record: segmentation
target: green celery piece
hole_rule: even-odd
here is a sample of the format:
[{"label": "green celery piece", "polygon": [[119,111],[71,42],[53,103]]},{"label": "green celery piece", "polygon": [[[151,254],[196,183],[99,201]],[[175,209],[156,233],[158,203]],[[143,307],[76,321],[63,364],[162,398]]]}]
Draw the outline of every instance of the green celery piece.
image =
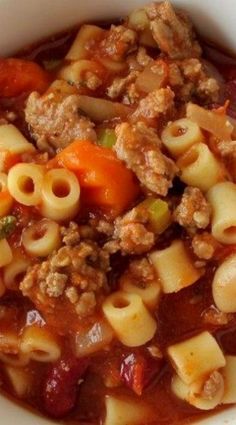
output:
[{"label": "green celery piece", "polygon": [[160,234],[162,233],[167,229],[171,222],[171,214],[168,205],[168,203],[160,199],[150,198],[149,198],[142,202],[143,206],[147,208],[149,216],[149,222],[152,229],[154,233]]},{"label": "green celery piece", "polygon": [[106,128],[108,129],[101,129],[98,133],[98,143],[100,146],[108,148],[112,148],[116,142],[116,138],[115,131],[112,129]]},{"label": "green celery piece", "polygon": [[16,217],[14,216],[8,215],[10,216],[6,216],[0,219],[0,239],[2,239],[6,238],[15,230],[16,226]]}]

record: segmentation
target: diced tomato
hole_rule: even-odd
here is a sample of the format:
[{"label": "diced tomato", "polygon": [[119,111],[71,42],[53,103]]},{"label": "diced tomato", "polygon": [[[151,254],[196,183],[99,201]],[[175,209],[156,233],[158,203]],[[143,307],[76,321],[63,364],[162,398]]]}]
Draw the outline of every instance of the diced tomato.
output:
[{"label": "diced tomato", "polygon": [[134,391],[137,395],[141,396],[144,389],[158,373],[160,369],[160,365],[161,365],[160,361],[155,360],[151,357],[145,357],[141,354],[137,353],[132,353],[126,357],[122,362],[120,371],[121,377],[126,386]]}]

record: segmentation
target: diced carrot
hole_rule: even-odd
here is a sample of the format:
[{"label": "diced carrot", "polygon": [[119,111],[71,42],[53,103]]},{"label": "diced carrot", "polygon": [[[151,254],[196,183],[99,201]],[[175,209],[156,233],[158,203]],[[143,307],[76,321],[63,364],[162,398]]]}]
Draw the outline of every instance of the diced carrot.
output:
[{"label": "diced carrot", "polygon": [[29,92],[35,90],[41,93],[45,91],[50,83],[50,78],[48,73],[44,70],[37,64],[33,62],[25,60],[14,58],[9,58],[7,59],[0,59],[0,96],[5,97],[14,97],[19,95],[25,92]]},{"label": "diced carrot", "polygon": [[130,206],[137,196],[139,192],[139,187],[132,172],[126,168],[123,162],[118,159],[113,151],[109,148],[100,147],[95,145],[89,141],[85,141],[77,140],[71,144],[57,155],[55,159],[50,162],[52,166],[58,166],[67,168],[75,172],[79,180],[82,190],[83,204],[104,208],[109,210],[109,214],[113,216],[117,216]]}]

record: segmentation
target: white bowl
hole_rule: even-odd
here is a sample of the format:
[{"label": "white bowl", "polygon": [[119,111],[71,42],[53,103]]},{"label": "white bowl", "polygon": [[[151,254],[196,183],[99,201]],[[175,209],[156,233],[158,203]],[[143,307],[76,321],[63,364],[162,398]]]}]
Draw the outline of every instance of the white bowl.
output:
[{"label": "white bowl", "polygon": [[[57,32],[67,29],[76,24],[88,21],[109,19],[125,15],[134,8],[147,2],[148,0],[102,0],[0,0],[0,26],[1,30],[0,45],[0,56],[12,54],[23,47]],[[198,29],[201,34],[223,46],[225,46],[236,53],[236,23],[235,0],[172,0],[173,3],[188,11]],[[53,425],[51,421],[41,418],[0,396],[0,425]],[[197,423],[204,425],[236,425],[236,408],[232,408]]]}]

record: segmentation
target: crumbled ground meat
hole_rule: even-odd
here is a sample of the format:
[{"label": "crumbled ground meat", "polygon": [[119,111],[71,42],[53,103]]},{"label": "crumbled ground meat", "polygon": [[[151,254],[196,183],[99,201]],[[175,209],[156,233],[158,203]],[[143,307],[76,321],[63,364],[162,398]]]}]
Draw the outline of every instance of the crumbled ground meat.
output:
[{"label": "crumbled ground meat", "polygon": [[36,141],[37,145],[40,150],[47,150],[51,148],[50,152],[51,154],[52,149],[64,148],[66,146],[76,138],[83,139],[96,140],[96,134],[93,128],[93,125],[89,119],[79,115],[78,99],[78,95],[61,96],[57,96],[52,93],[41,97],[37,92],[32,92],[28,98],[25,110],[25,118],[33,137]]},{"label": "crumbled ground meat", "polygon": [[215,371],[211,373],[211,374],[204,384],[204,385],[201,392],[201,397],[207,400],[209,400],[213,399],[224,383],[222,376],[219,371]]},{"label": "crumbled ground meat", "polygon": [[61,229],[62,240],[65,245],[72,246],[76,245],[79,243],[80,239],[79,227],[78,224],[72,221],[71,220],[68,227],[61,227],[60,231]]},{"label": "crumbled ground meat", "polygon": [[200,56],[201,50],[199,43],[198,43],[190,21],[186,15],[181,12],[175,12],[169,1],[165,1],[160,3],[152,3],[146,7],[146,11],[149,18],[153,37],[162,52],[166,53],[171,59],[181,59]]},{"label": "crumbled ground meat", "polygon": [[228,324],[232,319],[232,314],[226,313],[219,311],[216,307],[212,305],[202,313],[202,316],[204,323],[216,326],[223,326]]},{"label": "crumbled ground meat", "polygon": [[101,233],[108,236],[112,236],[114,231],[114,224],[105,220],[106,219],[104,219],[95,218],[90,220],[90,225],[91,223],[92,228],[95,228],[97,232]]},{"label": "crumbled ground meat", "polygon": [[153,265],[146,259],[148,258],[143,258],[138,260],[134,260],[130,263],[128,268],[123,275],[120,280],[122,283],[122,281],[127,279],[132,283],[142,288],[145,288],[149,283],[154,281],[156,278],[156,274]]},{"label": "crumbled ground meat", "polygon": [[89,88],[91,90],[95,90],[102,85],[103,82],[102,81],[95,73],[88,71],[85,74],[85,83],[88,89]]},{"label": "crumbled ground meat", "polygon": [[216,102],[218,98],[220,88],[218,82],[213,78],[208,75],[204,67],[204,65],[199,59],[195,58],[191,58],[180,61],[173,62],[169,64],[169,83],[172,89],[174,90],[176,99],[178,100],[185,101],[185,102],[190,100],[194,97],[210,102]]},{"label": "crumbled ground meat", "polygon": [[122,25],[116,26],[112,25],[110,30],[106,38],[101,41],[100,47],[102,51],[107,56],[116,61],[124,60],[125,55],[133,51],[137,48],[137,33],[131,29],[129,29]]},{"label": "crumbled ground meat", "polygon": [[137,58],[137,60],[138,64],[142,66],[142,67],[146,67],[153,59],[147,53],[146,49],[143,47],[139,47],[136,58]]},{"label": "crumbled ground meat", "polygon": [[155,242],[155,236],[153,232],[149,231],[147,227],[148,219],[148,215],[146,209],[140,209],[135,207],[130,211],[122,217],[118,217],[115,221],[115,227],[113,237],[114,241],[111,241],[106,244],[105,247],[108,251],[113,252],[116,250],[120,249],[122,253],[127,254],[141,254],[149,251],[153,246]]},{"label": "crumbled ground meat", "polygon": [[174,212],[174,218],[181,226],[185,227],[188,231],[193,232],[197,229],[205,229],[209,225],[211,213],[211,207],[202,193],[199,188],[191,187],[187,187],[185,190],[180,203]]},{"label": "crumbled ground meat", "polygon": [[192,247],[195,255],[199,258],[205,260],[209,260],[213,257],[216,250],[219,245],[219,244],[210,233],[206,232],[201,233],[203,234],[196,234],[193,238],[192,243]]},{"label": "crumbled ground meat", "polygon": [[177,171],[177,169],[173,161],[165,156],[160,149],[160,140],[154,131],[147,128],[143,123],[139,122],[135,126],[128,123],[123,123],[117,126],[116,129],[117,141],[114,147],[115,150],[119,159],[123,160],[126,164],[137,176],[143,187],[147,190],[159,195],[166,196],[168,190],[172,185],[172,181]]},{"label": "crumbled ground meat", "polygon": [[131,71],[129,75],[123,78],[117,77],[113,80],[112,84],[107,88],[107,94],[109,98],[115,99],[119,98],[125,91],[127,86],[131,83],[137,78],[138,72],[139,71]]},{"label": "crumbled ground meat", "polygon": [[20,286],[23,295],[28,297],[36,304],[38,309],[44,313],[53,310],[55,314],[66,299],[70,305],[70,310],[79,315],[84,317],[93,313],[97,303],[97,299],[103,294],[107,294],[107,282],[106,273],[109,269],[109,257],[107,252],[99,248],[95,242],[87,241],[74,246],[63,246],[58,251],[53,253],[49,259],[39,264],[32,266],[28,271]]},{"label": "crumbled ground meat", "polygon": [[236,141],[228,140],[226,141],[221,140],[217,141],[217,149],[220,154],[223,158],[236,158]]},{"label": "crumbled ground meat", "polygon": [[165,114],[173,109],[174,105],[174,99],[175,95],[173,91],[168,87],[166,88],[162,88],[149,93],[147,96],[141,99],[136,110],[133,115],[134,120],[141,117],[148,119],[158,118],[161,114]]}]

